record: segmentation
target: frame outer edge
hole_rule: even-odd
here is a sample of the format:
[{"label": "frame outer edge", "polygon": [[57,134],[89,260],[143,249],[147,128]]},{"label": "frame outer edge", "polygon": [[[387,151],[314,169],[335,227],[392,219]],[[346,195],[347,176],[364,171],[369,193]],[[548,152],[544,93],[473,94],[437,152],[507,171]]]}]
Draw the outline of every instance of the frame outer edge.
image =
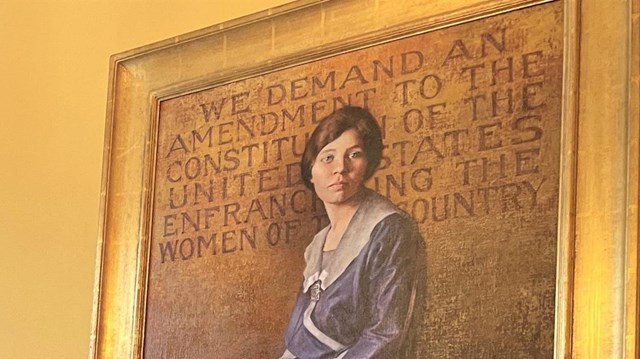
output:
[{"label": "frame outer edge", "polygon": [[97,358],[98,339],[100,335],[100,328],[101,295],[103,266],[104,265],[103,256],[105,251],[104,244],[106,229],[107,204],[106,197],[107,197],[109,172],[110,164],[114,106],[116,75],[116,70],[119,61],[117,55],[111,55],[109,63],[108,83],[105,116],[103,159],[100,193],[98,227],[96,251],[96,263],[94,271],[94,281],[90,338],[89,343],[89,359]]},{"label": "frame outer edge", "polygon": [[637,119],[630,118],[633,106],[630,98],[631,18],[629,1],[616,1],[582,0],[580,8],[580,71],[576,197],[575,277],[573,323],[572,358],[630,358],[635,356],[635,336],[636,319],[635,304],[637,293],[637,216],[632,215],[637,202],[637,152]]},{"label": "frame outer edge", "polygon": [[639,335],[639,285],[640,281],[638,256],[639,252],[639,229],[638,225],[639,219],[638,207],[640,200],[639,188],[640,182],[640,149],[639,145],[640,135],[640,0],[630,0],[628,6],[628,10],[629,52],[628,57],[629,63],[627,87],[629,85],[628,96],[628,142],[627,149],[628,153],[627,182],[628,186],[627,205],[627,263],[626,267],[627,273],[626,281],[627,289],[626,295],[625,354],[627,358],[638,358]]}]

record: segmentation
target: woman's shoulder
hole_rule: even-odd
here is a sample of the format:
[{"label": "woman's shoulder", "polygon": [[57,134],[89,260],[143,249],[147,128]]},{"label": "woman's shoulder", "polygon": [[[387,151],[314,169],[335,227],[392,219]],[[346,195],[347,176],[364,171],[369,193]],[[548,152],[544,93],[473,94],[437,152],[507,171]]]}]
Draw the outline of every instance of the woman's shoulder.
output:
[{"label": "woman's shoulder", "polygon": [[386,217],[378,223],[371,233],[368,250],[366,251],[369,262],[374,263],[374,267],[386,263],[395,263],[398,265],[405,265],[409,266],[424,255],[426,246],[417,225],[410,216],[403,212],[396,212]]},{"label": "woman's shoulder", "polygon": [[372,233],[372,236],[384,234],[396,237],[396,236],[403,237],[412,237],[419,236],[419,230],[417,225],[411,216],[400,210],[400,211],[392,213],[387,216],[377,223]]},{"label": "woman's shoulder", "polygon": [[368,200],[365,202],[366,210],[373,212],[379,212],[382,214],[379,218],[377,225],[396,227],[398,226],[402,227],[406,227],[409,229],[416,229],[417,227],[416,223],[410,215],[387,198],[377,193],[372,190],[368,189]]}]

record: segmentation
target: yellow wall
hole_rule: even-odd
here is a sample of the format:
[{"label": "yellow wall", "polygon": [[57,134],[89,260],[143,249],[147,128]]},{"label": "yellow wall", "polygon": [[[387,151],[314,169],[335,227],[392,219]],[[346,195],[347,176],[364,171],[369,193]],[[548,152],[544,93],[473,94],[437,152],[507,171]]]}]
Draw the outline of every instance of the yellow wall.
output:
[{"label": "yellow wall", "polygon": [[86,358],[88,353],[98,218],[106,96],[110,55],[285,3],[291,0],[128,0],[0,0],[0,167],[0,321],[0,358]]}]

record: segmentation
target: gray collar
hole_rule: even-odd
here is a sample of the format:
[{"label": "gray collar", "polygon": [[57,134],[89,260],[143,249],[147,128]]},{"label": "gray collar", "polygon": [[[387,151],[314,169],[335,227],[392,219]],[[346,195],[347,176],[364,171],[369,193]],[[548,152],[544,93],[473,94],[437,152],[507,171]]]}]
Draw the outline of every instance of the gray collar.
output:
[{"label": "gray collar", "polygon": [[321,280],[321,286],[323,290],[332,284],[344,271],[347,267],[359,254],[364,246],[369,242],[371,234],[374,228],[381,220],[394,213],[398,213],[399,209],[388,200],[371,190],[365,188],[365,197],[352,218],[340,241],[333,259],[327,268],[321,270],[321,257],[325,239],[330,227],[326,227],[316,234],[314,238],[305,251],[306,267],[304,271],[304,279],[303,288],[306,293],[310,286],[318,280]]}]

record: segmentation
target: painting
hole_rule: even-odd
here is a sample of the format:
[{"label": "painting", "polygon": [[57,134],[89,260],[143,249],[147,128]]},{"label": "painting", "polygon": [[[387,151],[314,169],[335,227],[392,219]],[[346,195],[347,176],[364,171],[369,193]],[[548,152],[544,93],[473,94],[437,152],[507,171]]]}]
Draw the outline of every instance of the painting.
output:
[{"label": "painting", "polygon": [[[332,286],[305,291],[306,248],[325,232],[333,212],[302,178],[300,159],[314,131],[327,115],[356,106],[371,113],[383,144],[380,162],[365,183],[367,196],[389,204],[395,215],[415,224],[423,245],[413,254],[426,260],[417,267],[420,290],[406,317],[416,324],[406,331],[416,344],[406,348],[411,358],[636,357],[638,338],[638,135],[638,87],[638,3],[560,0],[301,0],[112,56],[107,107],[93,319],[90,344],[90,358],[276,358],[308,355],[293,347],[285,332],[299,299],[321,302]],[[330,316],[341,325],[367,321],[371,316],[346,310]],[[347,358],[355,343],[323,341],[337,347],[329,356]],[[349,161],[362,161],[358,139],[349,147]],[[374,244],[400,243],[401,231]],[[358,230],[359,238],[380,238]],[[357,295],[366,302],[371,295]]]},{"label": "painting", "polygon": [[379,169],[365,185],[390,200],[415,219],[426,244],[423,282],[426,287],[415,358],[481,358],[552,357],[554,349],[554,331],[563,65],[563,3],[552,2],[439,29],[371,43],[221,83],[213,83],[160,97],[156,108],[149,218],[148,258],[140,351],[146,358],[220,358],[277,358],[283,353],[285,328],[302,281],[305,248],[328,221],[322,201],[301,183],[300,159],[311,132],[322,118],[345,105],[367,108],[379,122],[385,147]]}]

